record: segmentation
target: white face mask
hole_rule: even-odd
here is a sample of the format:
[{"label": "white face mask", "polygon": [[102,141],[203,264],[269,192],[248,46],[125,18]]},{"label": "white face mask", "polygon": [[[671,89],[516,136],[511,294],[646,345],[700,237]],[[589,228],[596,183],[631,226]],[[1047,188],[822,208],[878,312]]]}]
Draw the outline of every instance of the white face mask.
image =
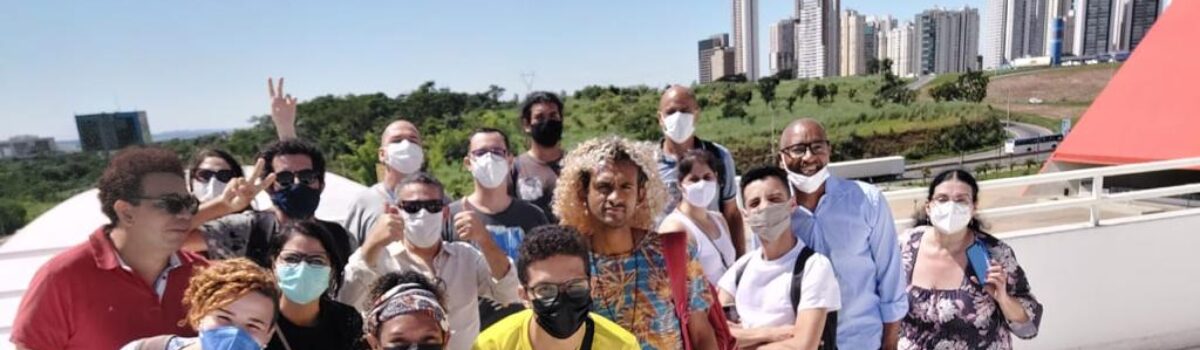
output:
[{"label": "white face mask", "polygon": [[789,181],[794,188],[804,193],[815,193],[820,187],[829,177],[828,166],[824,166],[811,176],[807,176],[797,173],[785,168],[787,171]]},{"label": "white face mask", "polygon": [[676,112],[664,118],[664,133],[669,139],[676,143],[683,143],[694,134],[694,115],[690,113],[680,112]]},{"label": "white face mask", "polygon": [[387,164],[390,168],[403,174],[411,174],[417,172],[420,168],[424,160],[423,150],[420,146],[410,142],[406,139],[398,143],[392,143],[386,146],[385,150],[387,157]]},{"label": "white face mask", "polygon": [[684,192],[683,195],[686,201],[693,206],[703,208],[707,208],[716,196],[718,187],[716,181],[699,181],[694,183],[683,185]]},{"label": "white face mask", "polygon": [[196,180],[192,180],[192,189],[191,193],[201,202],[206,202],[219,197],[222,195],[227,185],[227,183],[219,181],[213,176],[207,183]]},{"label": "white face mask", "polygon": [[957,235],[966,232],[965,228],[967,227],[973,216],[971,205],[957,203],[952,201],[941,203],[935,203],[931,205],[929,210],[930,220],[939,233],[950,235]]},{"label": "white face mask", "polygon": [[751,212],[746,213],[745,217],[745,221],[753,233],[757,235],[763,240],[770,242],[776,241],[782,234],[786,232],[791,219],[791,208],[788,202],[781,203],[773,203]]},{"label": "white face mask", "polygon": [[492,189],[499,187],[509,175],[509,165],[506,159],[491,153],[489,153],[481,157],[475,157],[472,162],[472,173],[476,181],[485,188]]},{"label": "white face mask", "polygon": [[401,211],[405,226],[405,239],[416,247],[423,248],[427,248],[431,247],[436,243],[441,240],[441,231],[443,224],[443,220],[442,211],[431,213],[425,209],[421,209],[417,214],[410,214],[404,211]]}]

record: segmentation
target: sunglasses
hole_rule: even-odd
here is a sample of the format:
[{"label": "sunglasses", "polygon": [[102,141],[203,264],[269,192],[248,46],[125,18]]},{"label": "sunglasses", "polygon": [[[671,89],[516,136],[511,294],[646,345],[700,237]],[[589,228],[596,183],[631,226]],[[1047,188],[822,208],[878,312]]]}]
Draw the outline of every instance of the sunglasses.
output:
[{"label": "sunglasses", "polygon": [[410,214],[417,214],[421,209],[425,209],[428,213],[438,213],[442,211],[444,207],[442,200],[425,200],[421,201],[400,201],[399,208]]},{"label": "sunglasses", "polygon": [[189,214],[193,215],[197,213],[200,203],[198,199],[191,195],[173,194],[169,194],[159,197],[134,197],[138,201],[143,200],[150,201],[151,205],[172,215],[177,215],[186,210]]},{"label": "sunglasses", "polygon": [[217,180],[221,182],[228,183],[231,179],[235,177],[235,173],[231,170],[224,170],[214,171],[201,169],[196,171],[194,175],[195,179],[199,180],[203,182],[207,182],[215,176]]},{"label": "sunglasses", "polygon": [[310,169],[297,172],[284,171],[276,173],[276,178],[275,183],[282,188],[288,188],[293,186],[297,183],[307,186],[311,186],[320,182],[319,173],[315,170]]},{"label": "sunglasses", "polygon": [[546,303],[553,303],[559,296],[564,294],[579,298],[590,296],[590,282],[586,277],[565,282],[560,284],[546,283],[539,284],[529,288],[530,293],[534,298]]},{"label": "sunglasses", "polygon": [[505,157],[509,155],[509,151],[504,148],[494,147],[492,148],[483,148],[470,151],[470,154],[474,157],[482,157],[488,154],[494,154],[501,157]]}]

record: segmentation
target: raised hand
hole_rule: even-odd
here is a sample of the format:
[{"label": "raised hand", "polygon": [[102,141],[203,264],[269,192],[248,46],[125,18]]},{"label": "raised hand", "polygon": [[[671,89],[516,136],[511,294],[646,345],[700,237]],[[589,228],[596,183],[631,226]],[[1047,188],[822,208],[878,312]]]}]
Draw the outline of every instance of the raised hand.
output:
[{"label": "raised hand", "polygon": [[456,214],[453,219],[455,231],[460,239],[477,243],[482,244],[492,238],[476,214],[470,210],[465,210]]},{"label": "raised hand", "polygon": [[251,203],[256,195],[273,184],[276,178],[276,174],[272,173],[268,175],[264,178],[262,175],[265,167],[265,160],[261,158],[257,160],[254,170],[249,177],[236,178],[231,180],[222,195],[222,199],[224,203],[230,211],[236,211],[246,207]]},{"label": "raised hand", "polygon": [[268,78],[268,84],[269,94],[271,101],[271,118],[277,130],[278,137],[282,140],[297,138],[295,128],[297,99],[293,97],[289,94],[285,94],[283,88],[284,82],[284,78],[280,77],[276,86],[272,78]]}]

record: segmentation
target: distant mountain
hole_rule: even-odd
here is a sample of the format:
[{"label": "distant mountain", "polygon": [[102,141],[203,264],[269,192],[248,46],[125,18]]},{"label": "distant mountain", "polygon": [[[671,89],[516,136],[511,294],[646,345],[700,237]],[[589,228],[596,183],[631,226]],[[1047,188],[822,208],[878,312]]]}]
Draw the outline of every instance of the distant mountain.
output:
[{"label": "distant mountain", "polygon": [[[175,140],[187,140],[218,133],[231,132],[233,129],[199,129],[195,130],[182,130],[165,132],[151,135],[154,142],[159,142]],[[66,140],[64,141],[56,141],[60,151],[67,152],[77,152],[81,150],[80,140]]]}]

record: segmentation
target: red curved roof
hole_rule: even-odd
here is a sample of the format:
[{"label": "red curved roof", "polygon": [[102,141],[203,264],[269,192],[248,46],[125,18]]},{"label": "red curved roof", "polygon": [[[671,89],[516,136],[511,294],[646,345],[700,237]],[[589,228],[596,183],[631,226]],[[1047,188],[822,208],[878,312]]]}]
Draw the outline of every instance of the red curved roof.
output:
[{"label": "red curved roof", "polygon": [[1116,74],[1051,157],[1052,161],[1103,165],[1124,164],[1200,156],[1200,1],[1191,0],[1176,2],[1162,15],[1130,58]]}]

